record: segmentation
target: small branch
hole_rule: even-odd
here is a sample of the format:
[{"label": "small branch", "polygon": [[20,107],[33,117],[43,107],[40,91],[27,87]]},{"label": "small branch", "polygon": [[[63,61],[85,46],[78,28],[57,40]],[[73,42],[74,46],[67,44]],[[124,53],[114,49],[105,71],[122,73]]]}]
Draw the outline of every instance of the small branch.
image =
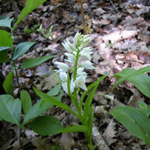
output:
[{"label": "small branch", "polygon": [[93,123],[92,135],[93,143],[96,145],[97,149],[98,150],[110,150],[110,149],[106,143],[102,136],[99,132],[95,125]]}]

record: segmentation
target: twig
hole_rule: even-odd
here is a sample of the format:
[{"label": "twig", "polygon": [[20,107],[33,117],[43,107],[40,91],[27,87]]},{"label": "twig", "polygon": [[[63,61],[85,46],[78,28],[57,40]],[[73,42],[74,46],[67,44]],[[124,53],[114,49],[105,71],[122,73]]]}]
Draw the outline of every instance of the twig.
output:
[{"label": "twig", "polygon": [[99,132],[95,125],[93,123],[92,135],[93,141],[96,146],[97,146],[97,150],[110,150],[110,149],[106,143],[102,136]]}]

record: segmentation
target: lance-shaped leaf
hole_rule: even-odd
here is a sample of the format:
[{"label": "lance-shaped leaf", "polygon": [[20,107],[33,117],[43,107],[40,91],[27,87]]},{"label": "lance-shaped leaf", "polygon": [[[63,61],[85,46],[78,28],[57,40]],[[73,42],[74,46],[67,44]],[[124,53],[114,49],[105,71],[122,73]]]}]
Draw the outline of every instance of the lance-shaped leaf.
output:
[{"label": "lance-shaped leaf", "polygon": [[28,125],[33,129],[31,130],[33,130],[37,133],[43,136],[57,134],[60,129],[61,131],[62,127],[62,126],[58,119],[52,116],[40,116],[42,117],[38,117],[31,122],[32,123]]},{"label": "lance-shaped leaf", "polygon": [[[116,79],[119,79],[115,84],[112,89],[112,90],[118,85],[124,81],[127,80],[129,81],[145,95],[150,98],[150,91],[149,93],[150,85],[150,77],[149,77],[145,74],[143,73],[148,72],[150,72],[150,66],[149,66],[142,68],[138,70],[133,69],[129,68],[125,69],[122,71],[116,74],[115,75]],[[123,78],[120,78],[121,77]]]},{"label": "lance-shaped leaf", "polygon": [[72,126],[66,127],[62,129],[59,131],[60,133],[73,132],[87,132],[87,128],[83,125],[74,125]]},{"label": "lance-shaped leaf", "polygon": [[27,114],[31,108],[32,106],[31,98],[29,94],[26,90],[22,90],[20,94],[21,99],[21,103],[23,108],[24,113]]},{"label": "lance-shaped leaf", "polygon": [[7,18],[0,19],[0,27],[7,27],[11,29],[11,24],[13,20],[13,18],[5,17]]},{"label": "lance-shaped leaf", "polygon": [[24,42],[20,43],[16,46],[14,50],[13,49],[12,58],[10,59],[14,60],[21,56],[29,50],[35,43],[36,42]]},{"label": "lance-shaped leaf", "polygon": [[75,113],[77,112],[75,112],[68,106],[57,100],[57,99],[47,95],[47,94],[44,93],[33,87],[34,90],[36,94],[42,98],[43,100],[47,101],[52,104],[57,106],[69,112],[78,117],[79,116]]},{"label": "lance-shaped leaf", "polygon": [[149,145],[150,145],[150,119],[145,115],[138,109],[132,107],[126,106],[120,106],[116,108],[115,109],[110,111],[110,114],[114,116],[120,123],[121,121],[121,124],[127,128],[127,130],[137,137],[144,141]]},{"label": "lance-shaped leaf", "polygon": [[13,40],[9,33],[8,32],[4,30],[0,30],[0,51],[5,50],[9,48],[13,45]]},{"label": "lance-shaped leaf", "polygon": [[13,95],[14,91],[13,75],[14,75],[14,74],[12,70],[11,73],[7,75],[3,83],[3,87],[6,93],[12,95]]},{"label": "lance-shaped leaf", "polygon": [[21,101],[19,99],[15,99],[10,95],[0,95],[0,118],[9,122],[14,123],[18,125],[19,125],[21,113]]},{"label": "lance-shaped leaf", "polygon": [[20,21],[28,14],[33,10],[35,9],[45,2],[47,0],[27,0],[25,6],[20,15],[17,21],[14,26],[14,30],[15,28]]},{"label": "lance-shaped leaf", "polygon": [[53,55],[48,55],[50,56],[43,56],[39,58],[34,58],[28,59],[23,62],[21,66],[23,68],[27,68],[25,69],[30,68],[37,66],[50,59],[54,57]]}]

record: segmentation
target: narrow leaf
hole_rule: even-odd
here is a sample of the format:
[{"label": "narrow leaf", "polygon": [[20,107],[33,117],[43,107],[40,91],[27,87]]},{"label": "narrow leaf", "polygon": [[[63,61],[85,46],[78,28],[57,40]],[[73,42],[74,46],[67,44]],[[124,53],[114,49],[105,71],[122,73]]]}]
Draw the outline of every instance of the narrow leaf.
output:
[{"label": "narrow leaf", "polygon": [[20,15],[17,21],[14,26],[14,30],[15,28],[20,21],[28,14],[33,10],[35,9],[45,2],[47,0],[27,0],[25,6]]},{"label": "narrow leaf", "polygon": [[27,114],[28,113],[32,106],[31,98],[29,94],[26,90],[22,90],[20,94],[21,98],[21,102],[23,109],[24,113]]},{"label": "narrow leaf", "polygon": [[33,58],[25,60],[22,64],[21,67],[27,69],[27,68],[31,68],[37,66],[50,59],[54,57],[53,55],[48,55],[50,56],[43,56],[39,58]]},{"label": "narrow leaf", "polygon": [[67,127],[64,128],[59,131],[60,133],[71,132],[85,132],[83,133],[87,132],[87,130],[85,126],[83,125],[76,125]]},{"label": "narrow leaf", "polygon": [[39,117],[33,120],[31,124],[28,125],[37,133],[43,136],[57,134],[60,129],[61,131],[62,127],[62,126],[58,119],[53,117],[54,116],[43,116]]},{"label": "narrow leaf", "polygon": [[6,93],[12,95],[13,97],[14,87],[13,80],[13,76],[14,74],[12,70],[11,73],[7,75],[3,83],[3,87]]},{"label": "narrow leaf", "polygon": [[10,95],[0,95],[0,118],[9,122],[14,123],[18,125],[19,125],[21,113],[21,101],[19,99],[15,99]]},{"label": "narrow leaf", "polygon": [[29,50],[35,43],[36,42],[24,42],[20,43],[16,46],[14,50],[13,49],[12,58],[10,59],[14,60],[21,56]]},{"label": "narrow leaf", "polygon": [[44,93],[33,87],[34,90],[36,94],[42,98],[43,100],[47,101],[52,104],[57,106],[69,112],[78,117],[78,115],[68,106],[57,100],[57,99],[47,95]]}]

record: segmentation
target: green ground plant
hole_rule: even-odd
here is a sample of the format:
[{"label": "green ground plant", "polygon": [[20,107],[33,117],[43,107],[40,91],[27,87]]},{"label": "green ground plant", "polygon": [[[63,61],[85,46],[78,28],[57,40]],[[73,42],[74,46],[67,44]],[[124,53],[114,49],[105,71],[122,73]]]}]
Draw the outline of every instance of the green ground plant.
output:
[{"label": "green ground plant", "polygon": [[[141,101],[139,101],[139,109],[128,106],[119,106],[109,112],[125,127],[125,128],[134,135],[144,141],[150,146],[150,121],[149,117],[150,113],[150,106],[147,106],[147,104]],[[118,85],[124,81],[127,80],[133,84],[136,88],[146,96],[150,98],[150,77],[146,74],[145,74],[146,72],[150,73],[150,66],[146,66],[148,67],[144,67],[138,70],[133,69],[129,68],[125,69],[122,71],[116,74],[115,75],[116,79],[120,79],[114,84],[113,89]]]},{"label": "green ground plant", "polygon": [[[8,32],[4,30],[0,30],[0,63],[9,62],[13,65],[12,70],[6,77],[3,83],[3,85],[4,89],[7,94],[3,95],[0,95],[0,120],[4,120],[15,124],[19,126],[20,130],[19,142],[20,142],[21,149],[23,149],[23,138],[27,127],[31,127],[34,131],[43,136],[53,134],[57,134],[58,132],[62,127],[62,126],[58,119],[53,117],[54,116],[39,116],[51,107],[54,106],[42,99],[40,99],[37,103],[32,106],[32,102],[31,98],[29,94],[26,90],[22,90],[20,87],[19,82],[19,78],[17,73],[17,69],[20,68],[26,69],[34,67],[54,57],[53,55],[45,56],[38,58],[33,58],[25,60],[21,65],[22,66],[17,67],[16,64],[17,59],[27,52],[35,43],[36,42],[24,42],[20,43],[16,46],[13,45],[13,36],[14,30],[19,23],[26,15],[46,1],[47,0],[26,0],[26,4],[14,26],[12,28],[12,24],[13,18],[4,17],[0,16],[0,27],[5,27],[11,30],[11,34]],[[62,86],[58,85],[57,86],[47,93],[47,94],[51,96],[55,96],[55,99],[57,99],[57,101],[60,101],[63,94],[63,92],[62,92],[58,95],[59,92],[61,87]],[[13,78],[16,77],[20,94],[20,98],[15,98],[13,97],[14,93],[13,94],[14,89]],[[22,110],[25,117],[22,120],[21,114]],[[11,57],[10,59],[7,54],[11,51],[10,55]]]},{"label": "green ground plant", "polygon": [[[91,39],[88,35],[81,35],[83,34],[77,32],[74,38],[74,44],[70,43],[67,39],[64,43],[62,43],[67,53],[64,54],[69,58],[65,61],[74,64],[74,68],[70,68],[67,64],[60,62],[55,62],[55,63],[59,69],[59,70],[56,71],[59,72],[60,77],[55,74],[56,78],[59,80],[61,85],[62,85],[63,89],[70,97],[77,111],[73,111],[68,105],[64,104],[56,99],[42,92],[35,88],[34,89],[35,93],[48,102],[57,106],[67,111],[75,116],[80,120],[81,124],[82,125],[77,125],[66,127],[59,131],[60,133],[65,132],[83,132],[88,143],[88,147],[90,150],[94,150],[94,148],[92,144],[92,130],[94,117],[92,101],[95,93],[99,85],[100,81],[101,81],[109,74],[107,74],[103,76],[95,82],[90,85],[87,88],[85,84],[87,73],[83,70],[88,69],[95,69],[92,65],[91,61],[92,47],[88,47],[86,46],[90,43]],[[80,58],[84,58],[85,60],[84,62],[80,64],[79,61]],[[78,97],[81,89],[83,92],[80,99]],[[71,72],[71,76],[69,75]]]}]

